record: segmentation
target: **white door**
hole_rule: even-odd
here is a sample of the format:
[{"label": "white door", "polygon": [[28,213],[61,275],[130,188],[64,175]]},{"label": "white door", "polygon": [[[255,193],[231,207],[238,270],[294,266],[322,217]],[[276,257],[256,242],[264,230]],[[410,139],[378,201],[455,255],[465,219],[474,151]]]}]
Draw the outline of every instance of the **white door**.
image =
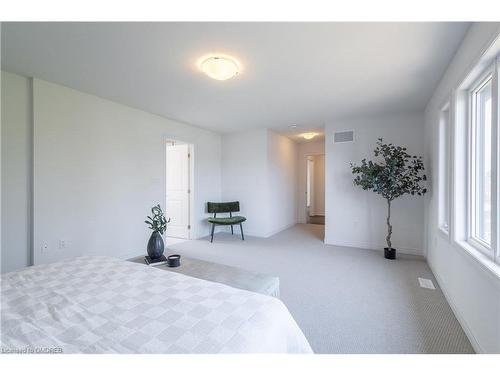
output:
[{"label": "white door", "polygon": [[315,165],[313,156],[307,156],[306,175],[306,222],[309,223],[309,217],[314,211],[314,187],[315,179],[314,181],[315,176],[314,169]]},{"label": "white door", "polygon": [[189,239],[190,225],[190,178],[189,145],[185,144],[174,145],[167,145],[166,150],[166,217],[171,219],[170,223],[167,225],[166,236]]}]

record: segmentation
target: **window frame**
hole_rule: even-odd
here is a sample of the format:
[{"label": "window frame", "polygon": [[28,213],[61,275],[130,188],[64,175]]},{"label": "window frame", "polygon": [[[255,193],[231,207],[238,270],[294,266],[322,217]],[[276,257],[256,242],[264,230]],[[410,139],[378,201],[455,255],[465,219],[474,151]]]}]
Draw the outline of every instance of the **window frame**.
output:
[{"label": "window frame", "polygon": [[499,244],[500,232],[500,222],[499,218],[500,212],[500,153],[499,149],[500,145],[500,53],[494,59],[492,66],[493,73],[492,88],[492,128],[491,132],[492,138],[492,184],[492,219],[491,223],[492,227],[492,238],[491,238],[493,253],[493,261],[498,265],[500,265],[500,248]]},{"label": "window frame", "polygon": [[[493,205],[496,199],[493,199],[494,191],[494,185],[492,182],[492,218],[491,222],[492,228],[492,241],[491,245],[481,239],[474,236],[477,219],[476,216],[476,156],[476,135],[477,131],[476,116],[476,98],[477,94],[486,85],[491,81],[492,95],[492,128],[496,126],[493,112],[495,107],[493,91],[498,89],[493,83],[495,72],[495,64],[492,64],[481,73],[474,81],[471,85],[468,91],[468,130],[467,160],[468,164],[467,181],[467,219],[466,217],[467,228],[466,239],[469,244],[482,253],[490,258],[495,259],[497,256],[493,241],[494,223],[493,216],[495,212]],[[494,162],[494,153],[492,150],[491,160],[492,170],[496,164]],[[497,144],[494,139],[492,130],[492,149]]]},{"label": "window frame", "polygon": [[452,157],[452,139],[451,135],[452,119],[452,110],[451,99],[447,99],[446,103],[441,107],[439,121],[439,149],[438,153],[439,157],[438,174],[439,203],[438,214],[438,229],[449,241],[451,234],[452,213],[451,209],[452,203]]}]

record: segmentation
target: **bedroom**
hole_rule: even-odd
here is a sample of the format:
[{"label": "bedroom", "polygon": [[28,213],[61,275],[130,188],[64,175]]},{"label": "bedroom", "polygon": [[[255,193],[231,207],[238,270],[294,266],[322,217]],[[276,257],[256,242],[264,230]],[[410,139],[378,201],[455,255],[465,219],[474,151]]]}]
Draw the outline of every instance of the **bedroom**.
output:
[{"label": "bedroom", "polygon": [[[6,353],[39,352],[100,354],[311,353],[319,354],[446,354],[500,353],[500,265],[498,244],[498,67],[500,22],[15,22],[13,17],[1,21],[2,149],[2,351]],[[380,184],[385,175],[362,160],[380,160],[381,155],[395,174]],[[310,175],[311,164],[321,166]]]}]

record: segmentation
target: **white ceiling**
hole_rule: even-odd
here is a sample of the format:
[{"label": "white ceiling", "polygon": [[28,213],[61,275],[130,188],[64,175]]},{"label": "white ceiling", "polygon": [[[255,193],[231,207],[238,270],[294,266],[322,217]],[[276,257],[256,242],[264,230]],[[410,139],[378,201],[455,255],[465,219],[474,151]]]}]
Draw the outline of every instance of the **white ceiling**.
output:
[{"label": "white ceiling", "polygon": [[[325,121],[342,117],[423,109],[468,28],[469,23],[2,23],[2,69],[51,81],[167,117],[220,132],[227,132],[259,127],[268,127],[292,134],[289,125],[299,124],[298,132],[321,127]],[[195,65],[199,57],[212,52],[225,53],[236,57],[243,64],[243,70],[236,78],[226,81],[216,81],[202,74]]]},{"label": "white ceiling", "polygon": [[[325,139],[324,127],[317,127],[305,125],[291,125],[293,126],[283,127],[279,128],[275,127],[274,130],[279,133],[286,136],[294,141],[298,143],[304,143],[317,142]],[[315,136],[311,139],[308,140],[303,137],[303,133],[315,133]]]}]

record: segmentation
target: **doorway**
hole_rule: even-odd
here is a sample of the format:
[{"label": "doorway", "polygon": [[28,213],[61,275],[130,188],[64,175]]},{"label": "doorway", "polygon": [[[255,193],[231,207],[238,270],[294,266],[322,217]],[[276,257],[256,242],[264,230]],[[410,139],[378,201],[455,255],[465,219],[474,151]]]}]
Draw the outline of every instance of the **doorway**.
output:
[{"label": "doorway", "polygon": [[170,222],[167,226],[165,236],[168,237],[184,239],[191,239],[192,225],[193,188],[193,184],[194,180],[192,175],[194,158],[193,157],[193,145],[179,141],[169,140],[166,143],[166,202],[165,206],[166,217],[170,218]]},{"label": "doorway", "polygon": [[316,224],[325,225],[325,154],[315,154],[313,155],[306,155],[306,208],[305,206],[306,214],[306,223],[311,224]]}]

